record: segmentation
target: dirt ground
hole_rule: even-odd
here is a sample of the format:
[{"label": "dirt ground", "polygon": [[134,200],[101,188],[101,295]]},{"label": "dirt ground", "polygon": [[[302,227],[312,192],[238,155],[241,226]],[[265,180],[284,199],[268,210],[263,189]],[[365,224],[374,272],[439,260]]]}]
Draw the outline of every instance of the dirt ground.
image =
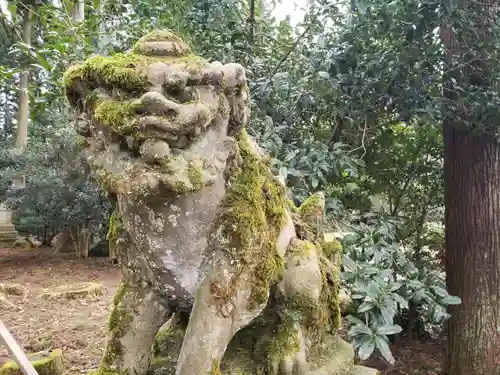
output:
[{"label": "dirt ground", "polygon": [[[71,254],[53,256],[49,248],[31,250],[9,249],[0,249],[0,283],[15,283],[23,285],[30,293],[24,296],[9,296],[9,301],[17,305],[17,310],[0,310],[0,316],[20,345],[28,352],[59,348],[63,350],[66,367],[65,375],[84,374],[93,369],[97,368],[105,345],[106,324],[112,298],[120,280],[119,268],[112,266],[106,258],[77,259]],[[399,344],[392,347],[393,354],[398,363],[391,366],[379,358],[371,358],[366,364],[379,369],[383,375],[438,375],[443,357],[443,341],[406,343],[404,339]],[[96,282],[104,286],[103,295],[76,299],[68,299],[46,300],[39,297],[42,293],[62,285],[77,284],[83,282]],[[0,347],[0,363],[4,362],[7,357],[6,349]]]}]

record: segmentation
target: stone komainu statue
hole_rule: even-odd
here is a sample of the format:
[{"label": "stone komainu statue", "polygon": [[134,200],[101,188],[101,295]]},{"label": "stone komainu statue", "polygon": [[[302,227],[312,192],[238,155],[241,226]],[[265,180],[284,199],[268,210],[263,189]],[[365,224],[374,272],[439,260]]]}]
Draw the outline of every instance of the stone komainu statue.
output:
[{"label": "stone komainu statue", "polygon": [[123,276],[109,320],[109,338],[99,372],[138,375],[159,369],[164,374],[187,375],[223,374],[228,375],[280,374],[285,375],[355,374],[352,348],[336,335],[340,324],[339,301],[339,246],[335,243],[320,243],[325,197],[320,193],[311,197],[298,208],[287,201],[284,184],[271,173],[268,159],[245,130],[249,114],[249,94],[244,68],[238,64],[209,63],[192,53],[188,45],[169,31],[155,31],[140,39],[130,53],[106,57],[93,57],[67,71],[64,80],[67,98],[78,114],[77,130],[95,176],[114,202],[115,210],[111,218],[109,237],[120,261]]}]

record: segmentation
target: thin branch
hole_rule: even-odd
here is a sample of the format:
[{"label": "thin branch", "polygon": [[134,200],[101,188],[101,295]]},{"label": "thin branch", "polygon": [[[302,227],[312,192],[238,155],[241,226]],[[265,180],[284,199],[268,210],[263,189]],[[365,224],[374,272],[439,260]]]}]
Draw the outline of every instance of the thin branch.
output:
[{"label": "thin branch", "polygon": [[361,144],[362,145],[348,152],[347,155],[349,155],[356,151],[360,149],[363,149],[363,155],[359,158],[361,159],[366,155],[367,151],[365,145],[365,139],[368,123],[367,116],[365,116],[365,122],[362,137]]},{"label": "thin branch", "polygon": [[308,32],[310,30],[310,26],[308,26],[297,39],[293,44],[289,51],[286,53],[278,63],[272,72],[270,76],[272,77],[277,73],[281,66],[288,58]]},{"label": "thin branch", "polygon": [[[21,33],[20,35],[19,30],[14,23],[10,22],[10,28],[7,22],[7,18],[0,5],[0,18],[2,25],[5,30],[6,34],[10,34],[12,39],[16,39],[16,36],[18,40],[22,38]],[[11,35],[13,34],[15,34],[15,36]]]}]

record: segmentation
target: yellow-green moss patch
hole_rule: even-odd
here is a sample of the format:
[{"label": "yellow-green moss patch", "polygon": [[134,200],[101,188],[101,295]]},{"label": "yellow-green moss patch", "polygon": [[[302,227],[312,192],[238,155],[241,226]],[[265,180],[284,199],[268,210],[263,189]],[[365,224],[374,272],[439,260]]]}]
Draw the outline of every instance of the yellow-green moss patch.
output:
[{"label": "yellow-green moss patch", "polygon": [[190,181],[192,185],[195,190],[200,190],[204,185],[204,181],[203,176],[201,170],[201,168],[193,163],[189,163],[188,168],[188,176]]},{"label": "yellow-green moss patch", "polygon": [[255,281],[252,294],[259,303],[264,301],[269,289],[269,284],[282,274],[283,268],[283,261],[276,248],[277,239],[285,223],[286,217],[286,203],[284,187],[280,183],[272,174],[269,166],[266,160],[256,153],[245,130],[238,136],[238,146],[242,164],[234,167],[230,174],[229,187],[222,203],[223,209],[218,221],[222,234],[219,245],[226,251],[229,257],[239,264],[253,269]]},{"label": "yellow-green moss patch", "polygon": [[139,105],[135,102],[121,102],[108,100],[110,101],[103,101],[96,105],[94,112],[94,118],[98,121],[114,130],[117,133],[123,135],[129,134],[132,132],[137,121],[137,117],[136,110]]},{"label": "yellow-green moss patch", "polygon": [[268,357],[268,371],[270,375],[278,375],[280,363],[283,359],[289,356],[292,356],[300,350],[300,343],[301,345],[298,329],[292,322],[286,322],[279,325],[276,330],[270,338],[267,345]]},{"label": "yellow-green moss patch", "polygon": [[305,220],[310,226],[317,219],[322,217],[324,213],[325,198],[323,193],[315,193],[309,197],[302,203],[298,209],[301,216],[303,220]]},{"label": "yellow-green moss patch", "polygon": [[100,369],[88,373],[90,374],[87,375],[129,375],[126,373],[124,373],[116,371]]},{"label": "yellow-green moss patch", "polygon": [[111,57],[97,56],[91,57],[81,64],[73,66],[66,70],[63,76],[63,85],[69,95],[73,87],[79,81],[88,83],[92,87],[118,88],[128,92],[145,91],[149,85],[147,74],[147,66],[158,62],[162,62],[166,64],[174,64],[185,65],[186,68],[191,68],[200,69],[206,62],[206,60],[194,54],[189,54],[185,56],[146,56],[134,53],[118,53]]},{"label": "yellow-green moss patch", "polygon": [[322,241],[320,244],[323,252],[326,257],[331,260],[336,259],[338,254],[340,254],[342,250],[342,246],[340,242],[341,241],[335,240],[331,241]]},{"label": "yellow-green moss patch", "polygon": [[145,89],[148,83],[145,70],[141,69],[148,65],[149,59],[144,56],[133,54],[127,54],[119,53],[111,57],[95,56],[88,59],[82,64],[70,67],[65,73],[63,77],[63,84],[66,89],[71,89],[76,80],[98,83],[108,87],[115,87],[130,90]]},{"label": "yellow-green moss patch", "polygon": [[[41,353],[35,353],[28,355],[28,357],[39,375],[60,375],[63,370],[63,363],[62,352],[60,349],[56,349],[49,354]],[[3,364],[0,368],[0,375],[23,375],[22,371],[14,360],[10,360]]]},{"label": "yellow-green moss patch", "polygon": [[128,284],[122,281],[114,297],[113,306],[108,322],[108,329],[111,334],[111,337],[107,344],[106,351],[101,363],[101,369],[107,370],[124,355],[123,348],[120,340],[125,334],[133,320],[133,312],[128,310],[127,304],[125,300],[137,296],[129,296],[129,294],[134,293],[132,287]]}]

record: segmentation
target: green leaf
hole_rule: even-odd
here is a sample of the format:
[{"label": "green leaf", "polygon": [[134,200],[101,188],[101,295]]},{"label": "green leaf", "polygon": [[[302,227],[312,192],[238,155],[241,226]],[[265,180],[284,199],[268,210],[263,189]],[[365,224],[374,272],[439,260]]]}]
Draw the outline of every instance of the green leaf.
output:
[{"label": "green leaf", "polygon": [[316,176],[313,176],[312,178],[311,185],[313,189],[316,189],[318,187],[319,183],[319,181]]},{"label": "green leaf", "polygon": [[401,327],[398,325],[385,325],[378,328],[377,327],[376,334],[379,335],[391,335],[399,333],[402,331],[402,327]]},{"label": "green leaf", "polygon": [[329,79],[330,77],[329,73],[325,71],[319,71],[318,74],[321,78],[325,79]]},{"label": "green leaf", "polygon": [[461,299],[458,297],[449,295],[449,296],[446,297],[440,300],[440,303],[444,305],[457,305],[461,304]]},{"label": "green leaf", "polygon": [[376,348],[380,351],[381,355],[391,364],[394,364],[395,361],[387,341],[382,337],[377,335],[374,339],[375,339]]},{"label": "green leaf", "polygon": [[361,360],[365,360],[369,358],[373,352],[375,348],[375,340],[371,337],[363,341],[358,350],[358,355]]},{"label": "green leaf", "polygon": [[395,316],[395,312],[393,308],[388,306],[382,306],[380,309],[382,316],[384,320],[387,324],[392,324],[394,316]]},{"label": "green leaf", "polygon": [[359,313],[363,313],[371,310],[375,307],[374,303],[370,302],[364,302],[359,306],[358,311]]},{"label": "green leaf", "polygon": [[438,286],[431,286],[432,289],[437,296],[445,298],[445,297],[449,296],[448,292],[444,289]]},{"label": "green leaf", "polygon": [[351,315],[347,316],[346,318],[350,323],[355,324],[359,324],[363,325],[364,323],[359,319]]},{"label": "green leaf", "polygon": [[349,328],[348,335],[352,337],[352,336],[356,336],[361,334],[363,335],[367,335],[372,336],[373,334],[372,330],[367,326],[365,324],[361,323],[362,324],[357,324]]}]

